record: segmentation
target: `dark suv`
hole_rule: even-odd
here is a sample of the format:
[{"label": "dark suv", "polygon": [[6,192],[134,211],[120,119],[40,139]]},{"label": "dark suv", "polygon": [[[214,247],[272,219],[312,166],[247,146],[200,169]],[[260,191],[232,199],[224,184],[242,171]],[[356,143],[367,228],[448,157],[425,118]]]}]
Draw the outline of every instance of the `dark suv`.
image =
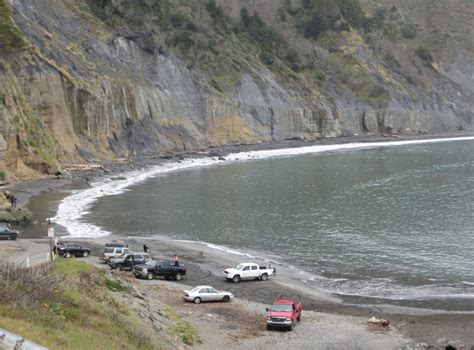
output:
[{"label": "dark suv", "polygon": [[149,260],[145,264],[141,265],[137,265],[133,267],[133,274],[138,278],[145,278],[150,280],[157,276],[161,276],[167,279],[171,278],[175,279],[179,281],[186,273],[186,267],[183,265],[175,265],[175,261],[162,261]]},{"label": "dark suv", "polygon": [[124,254],[120,257],[109,259],[108,264],[112,269],[127,270],[131,270],[135,264],[136,265],[144,264],[146,261],[151,260],[151,256],[146,253],[133,253],[129,254]]},{"label": "dark suv", "polygon": [[58,255],[67,258],[69,258],[73,256],[76,257],[88,257],[90,254],[90,249],[75,243],[66,243],[59,245],[58,243],[57,251]]},{"label": "dark suv", "polygon": [[18,235],[19,235],[19,231],[18,230],[14,230],[8,225],[3,225],[1,226],[0,227],[0,239],[15,240],[16,240]]}]

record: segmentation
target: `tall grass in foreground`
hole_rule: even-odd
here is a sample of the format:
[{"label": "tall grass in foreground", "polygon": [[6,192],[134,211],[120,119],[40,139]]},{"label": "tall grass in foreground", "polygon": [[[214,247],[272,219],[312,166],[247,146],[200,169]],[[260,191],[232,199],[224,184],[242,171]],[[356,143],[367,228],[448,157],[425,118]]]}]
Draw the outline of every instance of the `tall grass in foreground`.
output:
[{"label": "tall grass in foreground", "polygon": [[52,349],[154,349],[160,347],[153,344],[150,338],[140,327],[127,317],[128,309],[116,303],[110,295],[106,276],[91,265],[71,259],[59,259],[53,264],[46,264],[28,268],[21,267],[10,264],[0,264],[0,326],[5,329]]}]

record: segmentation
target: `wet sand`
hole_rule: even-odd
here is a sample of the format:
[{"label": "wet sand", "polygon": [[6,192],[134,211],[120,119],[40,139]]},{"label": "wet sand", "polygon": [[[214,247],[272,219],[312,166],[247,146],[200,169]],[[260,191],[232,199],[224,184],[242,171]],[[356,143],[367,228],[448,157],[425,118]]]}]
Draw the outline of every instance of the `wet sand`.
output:
[{"label": "wet sand", "polygon": [[[244,261],[262,262],[190,242],[178,242],[160,239],[144,240],[122,238],[117,236],[104,239],[91,239],[82,241],[93,248],[93,255],[98,256],[104,243],[113,239],[126,241],[133,250],[141,250],[144,243],[150,246],[150,253],[159,258],[172,258],[176,252],[182,261],[187,262],[188,270],[184,283],[191,285],[210,284],[217,288],[232,291],[237,298],[263,307],[271,303],[274,298],[280,295],[294,298],[301,301],[305,311],[311,311],[316,319],[318,314],[337,318],[341,324],[338,331],[344,334],[344,322],[347,329],[354,322],[364,324],[367,319],[373,316],[390,320],[393,333],[399,341],[388,344],[399,347],[403,343],[424,343],[438,347],[445,340],[457,340],[469,348],[474,345],[474,313],[449,312],[376,305],[366,306],[343,303],[339,298],[307,287],[292,277],[292,272],[277,265],[278,273],[276,278],[265,281],[246,281],[235,284],[226,281],[222,274],[223,269]],[[17,263],[25,263],[27,257],[35,256],[35,263],[43,259],[48,250],[48,240],[44,238],[42,221],[53,214],[60,200],[74,188],[84,188],[88,184],[80,175],[69,179],[45,179],[18,183],[12,189],[18,193],[19,204],[35,202],[40,204],[43,209],[37,220],[36,229],[27,231],[17,242],[1,241],[0,258],[8,257]],[[243,146],[237,149],[232,146],[218,150],[223,153],[237,151],[259,149],[264,146]],[[362,141],[359,139],[328,140],[335,143]],[[124,167],[112,168],[113,173],[120,173]],[[372,348],[371,338],[367,336],[367,348]],[[445,136],[468,136],[464,133],[454,135],[450,134]],[[351,340],[350,334],[345,334],[347,342]],[[265,348],[265,344],[259,344],[259,348]],[[154,159],[155,164],[163,160]],[[102,176],[102,173],[95,173],[95,176]],[[352,348],[348,342],[346,348]],[[334,343],[328,342],[326,347]],[[387,141],[387,137],[380,140]],[[295,147],[294,143],[288,147]],[[304,142],[303,146],[310,145]]]}]

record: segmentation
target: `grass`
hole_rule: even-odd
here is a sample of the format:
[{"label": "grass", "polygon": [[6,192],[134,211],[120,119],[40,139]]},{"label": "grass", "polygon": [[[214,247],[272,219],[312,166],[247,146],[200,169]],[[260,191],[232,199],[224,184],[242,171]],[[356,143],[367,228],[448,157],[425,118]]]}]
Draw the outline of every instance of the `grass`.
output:
[{"label": "grass", "polygon": [[126,290],[127,289],[123,287],[119,281],[107,279],[105,283],[108,289],[115,292],[122,292]]},{"label": "grass", "polygon": [[163,310],[167,316],[172,322],[172,326],[170,330],[170,333],[175,335],[184,343],[188,345],[192,345],[196,343],[201,343],[202,340],[198,333],[196,328],[187,322],[182,320],[178,313],[174,309],[170,307],[164,307]]},{"label": "grass", "polygon": [[[0,302],[0,324],[6,329],[51,349],[155,349],[156,347],[147,335],[128,319],[124,306],[112,301],[108,291],[110,285],[118,287],[91,265],[72,259],[59,259],[52,265],[39,267],[32,269],[16,269],[12,267],[4,267],[0,281],[0,301],[8,298],[10,302]],[[8,278],[6,278],[6,269],[8,269]],[[19,297],[26,294],[26,299]]]}]

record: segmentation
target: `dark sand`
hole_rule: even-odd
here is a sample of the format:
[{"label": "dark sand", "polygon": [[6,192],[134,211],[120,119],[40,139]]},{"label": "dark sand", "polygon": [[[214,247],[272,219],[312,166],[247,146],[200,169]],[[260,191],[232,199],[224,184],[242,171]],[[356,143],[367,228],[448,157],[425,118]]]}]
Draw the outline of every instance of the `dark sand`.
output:
[{"label": "dark sand", "polygon": [[[432,345],[440,346],[439,339],[457,340],[466,345],[468,349],[474,346],[474,313],[450,312],[412,308],[395,307],[386,305],[351,305],[342,302],[339,298],[308,288],[292,278],[291,271],[279,268],[277,277],[265,282],[247,281],[236,284],[228,282],[222,276],[222,269],[250,259],[215,250],[198,244],[159,240],[140,241],[129,239],[124,239],[132,249],[140,250],[145,242],[151,247],[150,251],[155,257],[170,258],[177,252],[181,260],[187,262],[188,270],[185,283],[189,285],[210,284],[217,288],[232,291],[237,298],[267,305],[280,294],[300,300],[305,310],[311,310],[326,314],[345,317],[350,321],[352,316],[367,318],[374,317],[389,319],[396,330],[414,343],[422,342]],[[88,179],[105,175],[103,170],[74,173],[72,177],[59,179],[49,178],[38,180],[20,182],[9,188],[18,196],[20,206],[28,202],[35,214],[36,224],[24,229],[22,238],[16,242],[4,242],[0,251],[0,256],[8,256],[18,262],[24,262],[26,255],[42,256],[47,250],[47,239],[39,239],[45,236],[46,230],[45,222],[47,217],[53,216],[58,205],[71,189],[87,187]],[[220,154],[224,155],[231,152],[289,147],[310,146],[316,144],[334,144],[338,143],[386,141],[393,138],[385,137],[369,138],[352,137],[324,140],[310,143],[299,141],[292,141],[270,145],[232,146],[210,150],[211,155]],[[174,160],[166,160],[158,158],[142,158],[123,163],[108,163],[106,175],[115,174],[153,164]],[[401,137],[393,140],[429,138],[473,136],[471,132],[450,134]],[[87,240],[87,244],[93,247],[93,255],[98,255],[104,242],[114,238]],[[184,157],[209,155],[210,154],[180,154]]]}]

